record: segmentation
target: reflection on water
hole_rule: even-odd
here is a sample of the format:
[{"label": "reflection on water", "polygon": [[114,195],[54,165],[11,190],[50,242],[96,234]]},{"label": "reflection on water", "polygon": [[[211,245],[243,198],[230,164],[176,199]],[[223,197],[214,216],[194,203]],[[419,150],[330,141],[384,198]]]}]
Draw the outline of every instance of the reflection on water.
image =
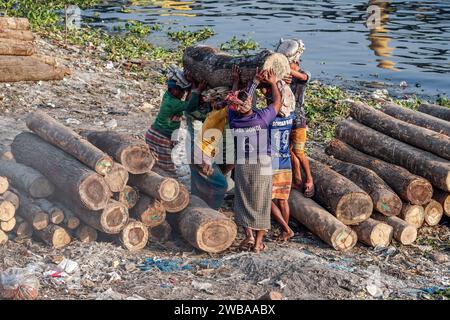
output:
[{"label": "reflection on water", "polygon": [[[337,74],[347,79],[370,80],[386,80],[397,84],[405,80],[414,88],[414,83],[428,94],[450,91],[450,1],[425,0],[421,1],[381,0],[215,0],[167,1],[137,0],[135,1],[107,1],[108,5],[101,6],[84,13],[94,25],[111,29],[116,24],[121,24],[131,19],[150,24],[159,23],[169,28],[180,29],[185,26],[195,30],[204,26],[212,27],[217,34],[206,42],[215,46],[228,40],[234,35],[254,38],[262,47],[273,48],[278,42],[280,37],[288,38],[293,37],[300,38],[307,44],[304,59],[305,67],[312,71],[316,77],[333,79]],[[381,17],[380,25],[372,30],[365,25],[368,17],[367,8],[371,5],[379,5]],[[151,37],[162,38],[163,34],[154,33]],[[132,13],[125,13],[121,8],[125,6]]]}]

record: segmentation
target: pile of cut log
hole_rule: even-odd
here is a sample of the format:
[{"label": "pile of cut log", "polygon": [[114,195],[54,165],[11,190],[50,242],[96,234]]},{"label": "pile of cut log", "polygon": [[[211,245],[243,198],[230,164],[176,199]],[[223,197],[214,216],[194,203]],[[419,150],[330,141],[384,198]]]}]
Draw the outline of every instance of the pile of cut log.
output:
[{"label": "pile of cut log", "polygon": [[24,18],[0,17],[0,82],[35,81],[62,80],[66,75],[70,74],[70,70],[66,68],[58,67],[55,59],[47,56],[42,56],[38,55],[34,42],[34,36],[30,29],[28,20]]},{"label": "pile of cut log", "polygon": [[311,169],[316,185],[316,194],[313,200],[304,198],[300,193],[293,191],[290,198],[291,209],[293,216],[324,241],[337,250],[347,250],[353,247],[358,240],[366,245],[385,247],[391,243],[392,238],[404,245],[412,244],[416,239],[418,229],[424,226],[438,226],[444,214],[450,217],[450,122],[450,111],[441,107],[427,104],[419,107],[420,112],[389,104],[377,109],[360,102],[353,102],[350,109],[351,118],[342,121],[337,127],[335,139],[330,142],[325,151],[315,150],[311,153]]},{"label": "pile of cut log", "polygon": [[[55,247],[65,247],[74,236],[83,242],[102,240],[118,242],[131,251],[139,250],[145,247],[149,241],[166,241],[174,228],[188,242],[196,248],[209,252],[220,252],[228,248],[236,237],[237,227],[228,217],[210,208],[201,200],[190,196],[188,190],[175,179],[162,176],[152,171],[155,160],[146,143],[128,134],[115,132],[84,131],[79,134],[39,110],[27,115],[26,125],[33,132],[22,132],[16,136],[11,146],[12,160],[0,160],[0,193],[4,194],[0,199],[0,219],[5,225],[4,231],[13,231],[10,236],[18,239],[29,238],[34,234],[46,243]],[[14,225],[18,220],[12,221],[16,209],[21,223],[15,229],[7,224]],[[7,238],[3,231],[0,236],[4,243]],[[15,188],[6,193],[10,183]]]}]

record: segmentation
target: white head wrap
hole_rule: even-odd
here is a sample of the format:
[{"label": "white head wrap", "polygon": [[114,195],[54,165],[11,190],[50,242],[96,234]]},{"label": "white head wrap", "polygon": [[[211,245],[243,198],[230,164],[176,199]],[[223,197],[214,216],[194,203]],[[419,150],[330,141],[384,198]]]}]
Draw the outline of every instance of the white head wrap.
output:
[{"label": "white head wrap", "polygon": [[288,59],[290,63],[298,62],[298,61],[305,50],[305,46],[302,40],[286,39],[281,38],[278,46],[276,52],[284,54]]}]

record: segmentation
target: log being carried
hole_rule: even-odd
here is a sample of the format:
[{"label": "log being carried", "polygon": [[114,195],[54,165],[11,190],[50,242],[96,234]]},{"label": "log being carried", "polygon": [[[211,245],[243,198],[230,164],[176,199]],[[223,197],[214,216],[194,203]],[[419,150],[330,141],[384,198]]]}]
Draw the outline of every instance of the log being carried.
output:
[{"label": "log being carried", "polygon": [[326,153],[340,160],[352,163],[368,168],[372,170],[381,178],[404,200],[413,204],[423,205],[430,201],[433,194],[433,189],[431,184],[425,179],[411,173],[402,167],[392,164],[360,152],[347,144],[337,139],[333,139],[326,148]]},{"label": "log being carried", "polygon": [[89,169],[81,163],[53,145],[49,144],[34,134],[25,132],[16,136],[11,146],[13,154],[17,161],[33,167],[43,173],[57,188],[59,193],[63,194],[63,198],[70,198],[70,200],[79,206],[85,207],[91,210],[99,210],[104,208],[112,195],[102,176]]},{"label": "log being carried", "polygon": [[336,134],[338,138],[351,145],[361,151],[389,162],[399,165],[416,174],[425,177],[435,186],[446,191],[450,191],[450,162],[435,155],[404,143],[383,134],[365,126],[353,120],[348,119],[341,122],[336,129]]},{"label": "log being carried", "polygon": [[381,110],[385,113],[393,117],[406,122],[422,127],[426,128],[445,135],[450,136],[450,123],[446,121],[432,116],[393,104],[388,104],[381,106]]},{"label": "log being carried", "polygon": [[310,159],[310,165],[316,188],[315,200],[327,208],[340,221],[347,225],[354,225],[368,219],[372,213],[373,209],[373,204],[369,195],[347,178],[334,171],[329,167],[316,160]]},{"label": "log being carried", "polygon": [[29,113],[26,119],[26,126],[44,140],[57,147],[76,158],[91,169],[102,175],[105,175],[113,169],[113,160],[106,154],[83,138],[71,129],[60,123],[42,111],[34,111],[36,112]]},{"label": "log being carried", "polygon": [[194,247],[203,251],[211,253],[218,253],[223,251],[230,247],[235,239],[237,234],[237,227],[235,223],[221,213],[212,209],[201,199],[195,196],[191,196],[191,200],[189,206],[179,214],[175,216],[176,226],[183,238]]},{"label": "log being carried", "polygon": [[357,241],[357,235],[351,228],[345,225],[322,207],[311,199],[304,197],[301,193],[296,190],[292,190],[290,195],[289,202],[292,216],[302,224],[306,226],[310,231],[336,250],[342,251],[346,251],[354,247]]},{"label": "log being carried", "polygon": [[311,157],[331,167],[335,171],[352,181],[362,189],[367,192],[372,199],[374,205],[374,209],[387,216],[399,215],[402,207],[402,203],[399,197],[390,188],[374,171],[358,165],[336,159],[329,156],[318,150],[314,150],[311,154]]},{"label": "log being carried", "polygon": [[404,122],[388,115],[371,107],[366,104],[359,102],[351,103],[350,114],[351,116],[360,123],[365,125],[377,131],[408,144],[433,153],[445,159],[450,160],[450,137],[425,128]]},{"label": "log being carried", "polygon": [[233,65],[238,65],[241,71],[241,82],[245,84],[253,80],[257,68],[264,70],[274,69],[278,79],[282,79],[291,73],[289,62],[285,55],[265,50],[255,55],[242,57],[238,57],[230,55],[210,46],[199,45],[199,46],[190,47],[185,50],[183,57],[183,65],[186,71],[191,73],[195,81],[199,81],[205,80],[211,88],[222,87],[232,87],[232,69]]},{"label": "log being carried", "polygon": [[45,198],[50,196],[54,191],[54,187],[52,183],[45,177],[39,172],[32,168],[22,164],[18,163],[12,161],[0,160],[0,176],[7,176],[12,186],[21,190],[27,193],[31,196],[35,198]]},{"label": "log being carried", "polygon": [[133,174],[143,174],[150,171],[155,164],[155,160],[150,151],[148,146],[145,142],[135,138],[128,134],[109,131],[83,131],[81,134],[87,138],[90,142],[100,149],[109,154],[129,172]]}]

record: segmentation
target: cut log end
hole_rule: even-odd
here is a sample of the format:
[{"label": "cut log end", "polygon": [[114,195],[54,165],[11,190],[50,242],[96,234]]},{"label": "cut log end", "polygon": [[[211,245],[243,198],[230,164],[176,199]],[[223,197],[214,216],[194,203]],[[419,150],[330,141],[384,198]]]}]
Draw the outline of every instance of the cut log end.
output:
[{"label": "cut log end", "polygon": [[9,187],[9,183],[7,178],[5,177],[1,177],[0,175],[0,194],[1,194],[5,193],[8,189]]},{"label": "cut log end", "polygon": [[197,236],[199,249],[211,253],[219,253],[225,250],[230,247],[236,237],[237,233],[237,226],[230,220],[224,219],[222,220],[212,221],[201,226],[197,230]]},{"label": "cut log end", "polygon": [[178,213],[184,210],[189,204],[190,199],[190,195],[188,190],[185,186],[181,185],[180,184],[179,192],[178,196],[172,201],[162,201],[162,203],[168,213]]},{"label": "cut log end", "polygon": [[414,243],[414,242],[417,238],[417,230],[414,226],[410,225],[406,227],[405,227],[397,240],[401,242],[404,245],[410,245]]},{"label": "cut log end", "polygon": [[402,208],[402,202],[400,198],[394,193],[385,191],[386,192],[378,192],[377,196],[376,197],[377,201],[374,204],[374,209],[384,215],[389,216],[394,216],[399,214]]},{"label": "cut log end", "polygon": [[128,171],[121,165],[114,162],[114,166],[111,171],[106,174],[105,177],[105,181],[109,188],[111,192],[119,192],[123,191],[127,184],[128,183],[129,175]]},{"label": "cut log end", "polygon": [[5,232],[9,232],[13,230],[16,224],[16,220],[14,217],[8,221],[1,221],[0,224],[0,229]]},{"label": "cut log end", "polygon": [[427,225],[431,226],[435,226],[439,224],[443,216],[443,208],[440,203],[434,200],[431,200],[429,204],[427,204],[424,208],[424,218]]},{"label": "cut log end", "polygon": [[32,225],[35,230],[42,230],[46,228],[49,224],[49,215],[46,213],[42,211],[36,213],[33,218]]},{"label": "cut log end", "polygon": [[330,240],[334,249],[340,251],[347,251],[351,249],[355,246],[358,239],[356,233],[349,228],[344,228],[339,230],[338,230],[332,235],[331,240]]},{"label": "cut log end", "polygon": [[175,200],[179,193],[180,188],[179,184],[176,180],[171,178],[167,178],[162,182],[160,186],[159,193],[161,197],[161,200],[166,201],[171,201]]},{"label": "cut log end", "polygon": [[65,216],[63,211],[59,209],[56,209],[49,213],[49,218],[51,223],[58,225],[62,223],[64,220]]},{"label": "cut log end", "polygon": [[67,231],[64,229],[60,227],[55,226],[55,230],[52,237],[52,243],[54,248],[61,248],[66,246],[71,243],[71,238]]},{"label": "cut log end", "polygon": [[369,195],[363,193],[359,193],[355,192],[346,195],[341,198],[336,208],[336,217],[346,225],[355,225],[360,223],[368,219],[371,215],[373,211],[373,203]]},{"label": "cut log end", "polygon": [[105,233],[116,234],[120,232],[124,227],[127,222],[129,217],[128,213],[128,209],[122,203],[114,201],[109,204],[104,210],[101,219],[101,224]]},{"label": "cut log end", "polygon": [[126,148],[122,154],[121,163],[130,173],[135,174],[143,174],[149,172],[153,167],[155,163],[155,159],[154,159],[149,151],[148,147],[145,145],[134,145]]},{"label": "cut log end", "polygon": [[83,224],[77,228],[75,233],[76,233],[77,238],[83,243],[88,243],[93,242],[97,240],[98,234],[97,230],[87,225]]},{"label": "cut log end", "polygon": [[121,237],[121,241],[124,247],[130,251],[137,251],[143,249],[147,244],[149,238],[149,234],[148,229],[143,223],[136,221],[132,221],[122,230]]},{"label": "cut log end", "polygon": [[406,192],[407,192],[406,198],[410,200],[411,204],[422,205],[428,203],[432,198],[433,192],[433,188],[431,184],[427,180],[423,179],[418,179],[411,182],[408,187]]},{"label": "cut log end", "polygon": [[145,225],[150,228],[153,228],[160,225],[165,221],[166,217],[166,210],[161,202],[157,200],[155,200],[152,204],[148,206],[148,208],[141,213],[140,214],[140,221]]},{"label": "cut log end", "polygon": [[423,207],[419,205],[415,205],[405,204],[401,212],[400,217],[408,223],[416,228],[420,228],[423,225],[425,217],[424,209]]},{"label": "cut log end", "polygon": [[105,156],[98,160],[95,166],[95,171],[101,175],[104,176],[111,172],[113,168],[114,164],[114,163],[111,157],[107,156]]},{"label": "cut log end", "polygon": [[9,201],[1,200],[0,198],[0,221],[8,221],[12,219],[14,217],[15,213],[16,210],[14,204]]},{"label": "cut log end", "polygon": [[444,214],[450,217],[450,193],[442,191],[443,190],[435,190],[433,198],[440,203],[443,208]]},{"label": "cut log end", "polygon": [[24,221],[21,222],[16,224],[15,228],[14,229],[16,236],[21,239],[30,238],[32,237],[33,233],[33,228],[28,222]]},{"label": "cut log end", "polygon": [[371,242],[374,247],[387,247],[390,245],[393,235],[393,228],[390,226],[384,223],[378,223],[373,229],[370,235]]},{"label": "cut log end", "polygon": [[43,177],[42,177],[35,179],[30,185],[28,190],[27,190],[32,197],[37,198],[46,198],[53,194],[54,190],[54,186],[49,181],[49,180]]},{"label": "cut log end", "polygon": [[94,210],[100,210],[106,207],[108,200],[111,196],[111,192],[110,192],[108,187],[104,181],[103,177],[96,175],[90,175],[80,184],[79,188],[79,192],[82,202],[87,209]]},{"label": "cut log end", "polygon": [[139,200],[139,194],[137,190],[132,187],[128,186],[124,186],[126,187],[120,192],[118,197],[118,201],[122,203],[129,209],[133,208],[137,203]]}]

